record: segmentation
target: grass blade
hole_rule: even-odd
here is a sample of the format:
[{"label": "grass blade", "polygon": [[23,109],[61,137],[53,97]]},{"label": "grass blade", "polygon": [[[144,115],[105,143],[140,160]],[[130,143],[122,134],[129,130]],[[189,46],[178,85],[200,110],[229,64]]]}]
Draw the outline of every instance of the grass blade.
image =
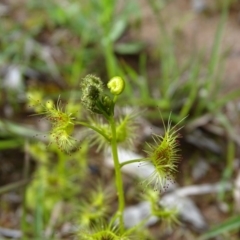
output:
[{"label": "grass blade", "polygon": [[236,216],[236,217],[231,218],[215,227],[200,237],[199,240],[204,240],[212,238],[221,234],[227,233],[231,231],[238,230],[240,227],[240,216]]}]

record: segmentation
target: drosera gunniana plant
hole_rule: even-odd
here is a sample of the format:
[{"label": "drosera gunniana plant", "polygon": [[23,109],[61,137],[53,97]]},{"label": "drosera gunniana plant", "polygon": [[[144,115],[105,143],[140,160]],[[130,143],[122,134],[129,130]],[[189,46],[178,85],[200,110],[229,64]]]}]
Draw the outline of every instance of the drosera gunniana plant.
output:
[{"label": "drosera gunniana plant", "polygon": [[59,95],[56,106],[51,100],[49,100],[45,103],[41,103],[39,99],[34,101],[31,96],[29,96],[32,106],[36,107],[36,105],[39,111],[38,113],[33,115],[38,115],[42,116],[51,123],[51,130],[49,134],[50,144],[55,143],[59,149],[60,150],[65,153],[70,154],[73,150],[77,148],[77,140],[72,137],[73,129],[74,131],[75,119],[72,113],[67,111],[64,108]]},{"label": "drosera gunniana plant", "polygon": [[178,138],[180,138],[179,132],[181,128],[177,127],[180,122],[178,124],[172,127],[171,125],[170,114],[167,127],[165,125],[163,121],[164,127],[164,136],[153,134],[153,138],[154,142],[153,144],[147,143],[149,149],[146,150],[147,156],[141,163],[141,164],[145,161],[150,162],[154,166],[155,170],[148,178],[142,181],[142,186],[146,187],[153,184],[155,191],[162,190],[167,190],[170,183],[174,183],[175,176],[177,171],[179,161],[180,161],[181,157]]},{"label": "drosera gunniana plant", "polygon": [[82,230],[79,236],[79,240],[129,240],[133,239],[130,234],[126,231],[122,233],[120,231],[116,226],[110,226],[103,224],[105,223],[100,223],[100,224],[95,226],[88,230],[84,229],[83,232]]},{"label": "drosera gunniana plant", "polygon": [[86,196],[86,199],[80,200],[79,205],[78,217],[78,221],[82,228],[91,228],[91,226],[100,224],[107,219],[108,214],[110,210],[110,206],[111,196],[110,191],[106,190],[108,189],[103,189],[102,185],[97,184],[97,187],[96,187],[89,192],[88,196]]},{"label": "drosera gunniana plant", "polygon": [[167,228],[171,228],[172,226],[176,224],[180,224],[180,222],[178,219],[178,209],[175,207],[168,208],[164,207],[160,204],[159,197],[159,192],[158,192],[151,188],[148,188],[142,195],[143,199],[148,201],[150,203],[151,209],[151,215],[155,216],[162,220],[162,221],[165,225]]},{"label": "drosera gunniana plant", "polygon": [[[115,105],[119,96],[124,91],[125,83],[123,79],[118,76],[114,77],[107,83],[108,91],[104,88],[104,84],[100,78],[93,75],[88,75],[80,81],[81,95],[81,100],[82,104],[92,115],[95,114],[102,116],[105,122],[102,121],[101,124],[94,123],[94,118],[91,118],[91,121],[81,121],[72,117],[71,113],[65,112],[60,105],[60,99],[55,107],[44,107],[42,112],[52,124],[52,128],[50,135],[59,148],[66,152],[74,148],[76,144],[72,136],[75,125],[81,125],[91,129],[95,132],[95,136],[98,134],[102,138],[94,140],[96,144],[101,144],[100,148],[107,144],[111,147],[111,151],[114,164],[115,174],[115,182],[118,200],[118,208],[115,214],[110,221],[111,226],[117,224],[118,236],[117,235],[108,228],[104,230],[99,226],[100,230],[91,234],[92,230],[87,233],[88,239],[126,239],[119,236],[123,236],[127,231],[125,228],[123,215],[125,207],[125,200],[121,168],[128,164],[139,162],[146,163],[151,162],[155,168],[155,170],[150,177],[142,182],[147,187],[153,186],[154,190],[161,190],[161,188],[167,188],[167,180],[173,179],[177,169],[177,165],[180,158],[179,147],[178,141],[180,128],[176,125],[171,127],[170,117],[166,128],[164,136],[153,135],[154,144],[148,144],[149,148],[146,152],[147,156],[142,159],[133,159],[120,163],[118,155],[118,145],[127,140],[131,136],[128,134],[134,115],[127,115],[120,120],[116,119],[115,109]],[[103,144],[103,138],[105,142]]]},{"label": "drosera gunniana plant", "polygon": [[[128,149],[133,147],[133,143],[136,142],[137,134],[137,124],[136,119],[139,114],[140,113],[136,111],[132,111],[130,114],[128,110],[122,109],[119,112],[119,116],[117,120],[116,121],[116,127],[117,145]],[[90,135],[88,131],[86,131],[86,134],[91,145],[97,146],[96,151],[97,153],[101,150],[107,150],[109,147],[109,140],[108,140],[104,137],[96,132],[92,132]],[[109,124],[105,122],[102,118],[90,116],[88,119],[89,123],[93,126],[99,129],[104,132],[107,136],[111,137],[111,129],[109,128]]]}]

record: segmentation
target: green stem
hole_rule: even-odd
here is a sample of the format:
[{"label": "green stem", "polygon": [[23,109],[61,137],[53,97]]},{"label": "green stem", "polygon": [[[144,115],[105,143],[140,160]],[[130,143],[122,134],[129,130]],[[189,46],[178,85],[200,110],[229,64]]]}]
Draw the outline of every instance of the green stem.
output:
[{"label": "green stem", "polygon": [[101,135],[107,140],[110,141],[109,136],[108,136],[100,129],[85,122],[77,121],[76,124],[82,125],[87,127],[95,131]]},{"label": "green stem", "polygon": [[114,96],[113,100],[114,106],[116,102],[118,97],[117,95],[114,95]]},{"label": "green stem", "polygon": [[111,107],[111,112],[115,113],[114,112],[114,109],[116,101],[117,101],[118,97],[116,94],[113,99],[113,103]]},{"label": "green stem", "polygon": [[122,163],[120,163],[120,168],[122,168],[124,166],[129,164],[138,162],[138,163],[142,161],[147,160],[147,158],[142,158],[138,159],[135,159],[126,161]]},{"label": "green stem", "polygon": [[[22,237],[23,240],[26,239],[27,223],[26,214],[27,216],[27,211],[26,194],[27,189],[26,184],[22,190],[22,212],[21,221]],[[30,162],[30,158],[28,152],[28,141],[26,141],[25,144],[24,148],[25,148],[24,166],[23,171],[23,178],[24,180],[28,180],[29,178]]]},{"label": "green stem", "polygon": [[118,206],[119,224],[120,232],[123,233],[124,229],[123,213],[125,205],[124,195],[123,186],[123,182],[121,172],[121,166],[119,162],[118,155],[117,147],[116,134],[116,129],[115,122],[113,117],[114,116],[110,117],[109,122],[111,127],[112,135],[111,146],[113,159],[114,163],[115,171],[115,181],[117,190],[118,200]]},{"label": "green stem", "polygon": [[61,150],[58,150],[57,155],[58,153],[58,158],[57,171],[60,178],[60,176],[64,178],[65,178],[65,174],[66,170],[65,165],[65,159],[63,154]]}]

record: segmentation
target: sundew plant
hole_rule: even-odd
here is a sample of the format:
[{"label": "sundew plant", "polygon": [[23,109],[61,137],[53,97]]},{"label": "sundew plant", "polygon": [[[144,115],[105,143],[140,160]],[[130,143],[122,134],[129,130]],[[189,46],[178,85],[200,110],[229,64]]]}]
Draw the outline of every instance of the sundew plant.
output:
[{"label": "sundew plant", "polygon": [[[171,126],[170,120],[165,128],[165,132],[163,136],[153,135],[153,143],[147,144],[149,148],[145,151],[146,155],[143,159],[131,159],[123,162],[119,161],[118,149],[118,145],[125,141],[129,140],[129,134],[135,115],[127,114],[122,119],[117,119],[115,112],[115,108],[119,95],[124,91],[125,83],[123,79],[117,76],[109,80],[106,88],[101,79],[93,75],[88,75],[80,81],[81,95],[81,104],[88,110],[91,115],[99,115],[103,118],[99,123],[91,121],[83,121],[75,118],[72,113],[68,112],[61,105],[60,98],[55,106],[50,102],[43,107],[43,111],[39,114],[43,114],[47,120],[49,120],[52,126],[50,133],[50,139],[51,143],[56,145],[60,150],[68,154],[78,150],[78,141],[74,139],[73,134],[74,128],[79,125],[89,128],[95,132],[95,136],[99,136],[95,143],[96,144],[110,147],[115,171],[115,180],[116,192],[118,200],[118,208],[116,212],[109,221],[110,223],[106,224],[100,219],[102,215],[92,215],[99,220],[94,226],[90,226],[79,233],[79,239],[130,239],[130,235],[136,230],[132,231],[126,229],[124,221],[125,197],[123,186],[123,179],[121,169],[127,165],[138,162],[143,167],[147,164],[151,163],[154,167],[154,172],[146,179],[142,180],[142,185],[147,192],[151,188],[156,192],[168,187],[169,181],[174,181],[175,174],[177,170],[177,165],[180,158],[178,139],[179,135],[177,126]],[[104,201],[104,194],[100,193],[93,196],[95,209]],[[91,209],[88,210],[86,201],[83,205],[82,210],[90,211],[85,216],[90,216]],[[88,223],[88,219],[86,218],[81,220]]]}]

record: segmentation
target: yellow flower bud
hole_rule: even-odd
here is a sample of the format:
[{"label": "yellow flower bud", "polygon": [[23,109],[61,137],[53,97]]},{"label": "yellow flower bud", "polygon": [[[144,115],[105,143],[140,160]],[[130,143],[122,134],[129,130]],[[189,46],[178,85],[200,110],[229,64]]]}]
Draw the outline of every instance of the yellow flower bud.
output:
[{"label": "yellow flower bud", "polygon": [[114,77],[111,79],[110,80],[107,85],[110,90],[112,94],[117,95],[121,94],[123,91],[125,86],[125,82],[124,81],[121,77],[117,76],[115,77]]}]

